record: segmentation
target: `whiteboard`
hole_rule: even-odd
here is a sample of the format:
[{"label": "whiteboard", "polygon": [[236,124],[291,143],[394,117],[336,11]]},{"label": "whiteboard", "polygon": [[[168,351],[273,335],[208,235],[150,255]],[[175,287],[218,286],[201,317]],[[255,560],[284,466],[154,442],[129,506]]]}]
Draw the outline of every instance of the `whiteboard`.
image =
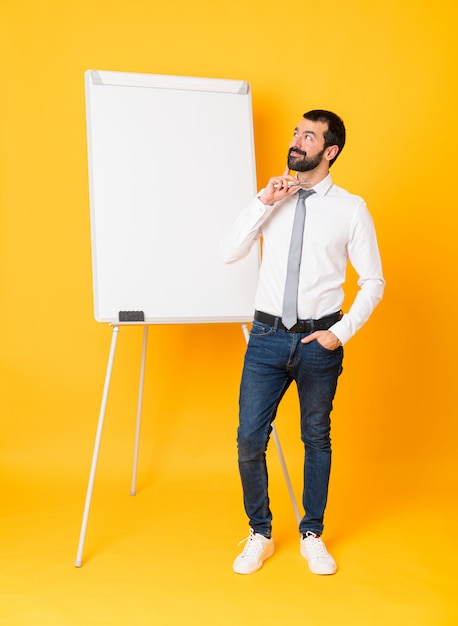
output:
[{"label": "whiteboard", "polygon": [[88,70],[85,75],[94,309],[95,320],[102,322],[118,323],[120,319],[153,323],[193,323],[250,321],[253,315],[260,254],[258,246],[238,264],[226,265],[221,260],[220,243],[233,220],[256,193],[256,182],[250,84],[244,81]]}]

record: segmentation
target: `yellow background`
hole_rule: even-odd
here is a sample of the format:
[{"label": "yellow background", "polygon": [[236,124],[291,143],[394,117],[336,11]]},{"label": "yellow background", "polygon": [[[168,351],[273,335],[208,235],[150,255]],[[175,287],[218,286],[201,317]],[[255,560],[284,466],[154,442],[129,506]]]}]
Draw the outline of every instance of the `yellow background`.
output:
[{"label": "yellow background", "polygon": [[[456,550],[456,275],[457,204],[454,177],[457,125],[456,48],[457,7],[453,0],[362,1],[284,4],[271,0],[192,1],[100,0],[0,0],[0,464],[2,487],[0,514],[0,616],[3,624],[219,624],[284,623],[344,624],[445,625],[457,623],[458,612],[454,590]],[[137,498],[128,497],[142,329],[121,329],[82,569],[73,566],[112,329],[93,319],[83,74],[87,68],[247,80],[252,87],[258,183],[281,171],[292,130],[305,110],[327,107],[344,117],[349,142],[333,169],[334,182],[365,198],[376,222],[387,282],[386,296],[367,326],[346,346],[344,370],[335,404],[333,428],[334,464],[325,532],[341,569],[333,579],[314,578],[298,555],[295,521],[275,453],[271,451],[272,497],[279,552],[253,577],[238,577],[230,571],[238,540],[247,534],[236,470],[235,443],[238,385],[245,343],[239,325],[173,326],[151,327]],[[287,394],[276,424],[297,493],[300,489],[302,459],[294,393]],[[177,123],[185,136],[188,123],[185,110]],[[349,299],[354,293],[354,275],[349,271]],[[224,149],[215,136],[215,154]]]}]

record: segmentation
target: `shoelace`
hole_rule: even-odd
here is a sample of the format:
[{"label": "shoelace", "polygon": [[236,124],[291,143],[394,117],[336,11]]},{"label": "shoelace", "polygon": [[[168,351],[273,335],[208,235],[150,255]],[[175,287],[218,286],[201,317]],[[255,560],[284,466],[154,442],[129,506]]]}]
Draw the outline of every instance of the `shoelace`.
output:
[{"label": "shoelace", "polygon": [[327,558],[328,554],[325,546],[322,540],[313,533],[309,531],[306,532],[307,547],[313,554],[313,558]]},{"label": "shoelace", "polygon": [[241,556],[250,556],[256,557],[258,552],[263,549],[262,545],[261,540],[256,537],[254,532],[250,529],[250,535],[246,538],[242,540],[238,543],[238,547],[239,546],[246,541],[246,544]]}]

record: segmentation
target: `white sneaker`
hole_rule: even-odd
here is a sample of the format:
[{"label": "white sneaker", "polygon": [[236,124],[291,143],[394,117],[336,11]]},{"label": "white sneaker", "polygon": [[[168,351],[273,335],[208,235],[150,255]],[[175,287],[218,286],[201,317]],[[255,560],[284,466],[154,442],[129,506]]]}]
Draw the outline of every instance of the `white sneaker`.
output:
[{"label": "white sneaker", "polygon": [[243,551],[235,560],[233,564],[233,569],[236,573],[243,574],[249,574],[254,572],[261,568],[264,561],[274,553],[274,543],[273,538],[269,539],[260,534],[256,533],[251,528],[249,537],[241,542],[246,541],[245,547]]},{"label": "white sneaker", "polygon": [[324,543],[321,538],[312,532],[309,531],[305,533],[305,537],[301,538],[300,547],[301,554],[308,562],[309,568],[313,573],[323,575],[330,575],[335,573],[337,569],[337,566],[333,558],[328,552]]}]

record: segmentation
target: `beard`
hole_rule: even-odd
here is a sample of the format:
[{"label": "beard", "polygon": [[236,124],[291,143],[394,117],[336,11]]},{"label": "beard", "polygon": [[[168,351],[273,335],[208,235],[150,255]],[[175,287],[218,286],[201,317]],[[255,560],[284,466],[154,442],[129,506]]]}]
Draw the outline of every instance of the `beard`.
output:
[{"label": "beard", "polygon": [[[316,168],[321,162],[325,149],[324,149],[318,154],[313,157],[307,157],[306,152],[295,148],[290,148],[288,154],[288,167],[292,170],[298,172],[303,172],[310,171]],[[300,157],[292,156],[292,151],[301,155]]]}]

